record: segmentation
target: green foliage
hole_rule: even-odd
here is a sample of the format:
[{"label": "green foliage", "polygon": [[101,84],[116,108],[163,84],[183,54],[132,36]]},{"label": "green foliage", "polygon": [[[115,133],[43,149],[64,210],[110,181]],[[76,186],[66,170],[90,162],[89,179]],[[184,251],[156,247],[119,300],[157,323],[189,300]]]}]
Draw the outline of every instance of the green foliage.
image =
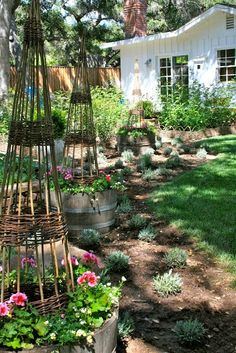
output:
[{"label": "green foliage", "polygon": [[213,128],[230,124],[236,119],[235,111],[230,108],[231,100],[231,91],[223,87],[216,87],[206,88],[195,82],[189,89],[188,93],[185,88],[179,85],[174,86],[173,95],[163,98],[163,108],[159,120],[161,127],[170,129],[187,130],[199,130],[207,128]]},{"label": "green foliage", "polygon": [[172,148],[170,147],[166,147],[163,152],[164,156],[166,156],[166,157],[170,155],[172,151]]},{"label": "green foliage", "polygon": [[132,150],[126,150],[122,152],[121,155],[121,159],[125,162],[132,163],[134,159],[134,154]]},{"label": "green foliage", "polygon": [[121,251],[113,251],[105,260],[105,261],[108,271],[118,272],[119,273],[125,271],[127,271],[129,267],[129,262],[130,258]]},{"label": "green foliage", "polygon": [[133,229],[140,228],[141,228],[145,226],[147,222],[145,218],[139,214],[136,214],[132,216],[128,223],[130,228],[135,228]]},{"label": "green foliage", "polygon": [[115,163],[115,168],[118,169],[123,169],[124,168],[124,164],[122,160],[120,159],[118,159]]},{"label": "green foliage", "polygon": [[143,100],[145,101],[142,101],[137,104],[137,108],[140,108],[144,110],[144,118],[151,118],[155,117],[156,114],[154,106],[152,101],[148,100]]},{"label": "green foliage", "polygon": [[199,148],[196,154],[196,156],[200,159],[206,159],[208,153],[204,147],[203,148]]},{"label": "green foliage", "polygon": [[121,173],[123,176],[129,176],[133,173],[132,172],[131,168],[127,167],[123,168],[123,169]]},{"label": "green foliage", "polygon": [[95,249],[99,247],[100,245],[100,241],[101,237],[98,231],[94,229],[84,229],[80,231],[78,242],[79,240],[79,245],[84,249]]},{"label": "green foliage", "polygon": [[172,146],[176,146],[182,144],[183,142],[182,138],[180,137],[175,137],[174,140],[173,138],[171,142]]},{"label": "green foliage", "polygon": [[138,239],[141,240],[148,242],[149,242],[153,241],[156,237],[156,233],[154,228],[150,225],[148,225],[148,226],[140,231],[138,235]]},{"label": "green foliage", "polygon": [[177,321],[174,330],[179,341],[184,344],[189,345],[194,345],[194,344],[202,342],[203,339],[205,334],[206,330],[204,327],[203,323],[196,319],[192,319],[188,320],[182,321]]},{"label": "green foliage", "polygon": [[148,153],[146,153],[142,155],[139,160],[138,165],[138,169],[141,171],[145,171],[147,169],[152,167],[152,154]]},{"label": "green foliage", "polygon": [[162,147],[162,143],[161,139],[156,138],[155,145],[156,150],[160,149]]},{"label": "green foliage", "polygon": [[128,213],[132,212],[133,208],[133,207],[128,197],[126,196],[127,197],[123,197],[121,202],[119,204],[117,208],[117,212],[120,213]]},{"label": "green foliage", "polygon": [[171,175],[171,171],[170,170],[166,168],[161,166],[162,167],[159,167],[155,170],[156,174],[156,175],[163,176],[169,176]]},{"label": "green foliage", "polygon": [[157,170],[153,170],[150,168],[146,169],[145,169],[142,174],[142,179],[146,181],[154,180],[157,176]]},{"label": "green foliage", "polygon": [[37,341],[41,337],[47,334],[48,330],[47,326],[45,324],[45,319],[38,314],[39,313],[28,304],[26,308],[14,307],[14,314],[11,316],[2,317],[0,323],[0,345],[14,350],[23,349],[32,349]]},{"label": "green foliage", "polygon": [[126,313],[120,315],[118,322],[118,337],[121,339],[123,339],[131,336],[135,329],[135,325],[134,321],[132,317],[128,311],[124,312]]},{"label": "green foliage", "polygon": [[53,109],[52,112],[53,130],[53,135],[54,139],[58,139],[63,137],[65,131],[66,125],[66,113],[58,109]]},{"label": "green foliage", "polygon": [[135,139],[140,138],[146,136],[151,133],[154,134],[156,134],[157,130],[155,126],[153,124],[149,123],[145,123],[140,126],[132,125],[124,125],[121,127],[119,129],[117,133],[121,136],[129,136],[134,138]]},{"label": "green foliage", "polygon": [[172,270],[168,271],[170,272],[165,273],[162,275],[158,275],[153,278],[153,283],[155,291],[157,291],[160,296],[165,297],[169,296],[170,295],[174,295],[180,292],[181,292],[182,282],[182,281],[178,273],[174,274],[172,274]]},{"label": "green foliage", "polygon": [[110,138],[116,134],[117,129],[118,125],[122,123],[126,118],[127,120],[128,112],[127,107],[121,103],[122,97],[122,93],[117,88],[113,87],[106,88],[102,87],[96,87],[91,89],[92,96],[93,108],[93,112],[95,123],[96,130],[97,134],[101,141],[106,142]]},{"label": "green foliage", "polygon": [[185,251],[180,248],[177,247],[171,250],[166,254],[165,255],[163,259],[164,263],[170,268],[181,268],[185,266],[187,261],[187,255],[186,251]]},{"label": "green foliage", "polygon": [[166,164],[166,168],[175,168],[179,166],[180,166],[181,162],[181,160],[179,156],[177,155],[173,156],[171,156],[167,159]]}]

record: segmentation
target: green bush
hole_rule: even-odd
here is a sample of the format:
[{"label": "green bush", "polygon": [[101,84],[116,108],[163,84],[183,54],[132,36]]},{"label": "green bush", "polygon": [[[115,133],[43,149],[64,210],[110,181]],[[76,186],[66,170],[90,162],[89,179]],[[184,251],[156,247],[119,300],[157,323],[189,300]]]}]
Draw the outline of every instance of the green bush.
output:
[{"label": "green bush", "polygon": [[155,170],[153,170],[149,168],[147,169],[145,169],[142,174],[142,179],[146,181],[154,180],[157,176],[157,171]]},{"label": "green bush", "polygon": [[172,270],[168,271],[170,272],[165,273],[162,275],[158,275],[153,278],[153,282],[154,288],[158,293],[160,296],[164,297],[181,292],[182,281],[178,273],[174,274],[172,274]]},{"label": "green bush", "polygon": [[57,108],[52,110],[53,131],[53,135],[54,139],[58,139],[63,137],[66,127],[66,112]]},{"label": "green bush", "polygon": [[146,154],[143,154],[140,158],[138,162],[138,169],[139,171],[143,171],[147,169],[152,167],[152,154],[148,153],[144,153]]},{"label": "green bush", "polygon": [[110,138],[116,134],[117,129],[118,125],[122,125],[123,122],[128,119],[128,110],[126,106],[121,103],[122,99],[122,95],[121,91],[114,87],[107,88],[101,87],[96,87],[91,89],[93,108],[93,112],[97,134],[101,141],[106,142]]},{"label": "green bush", "polygon": [[133,229],[140,228],[141,228],[145,226],[147,221],[146,220],[144,217],[138,214],[136,214],[132,216],[128,223],[130,228],[135,228]]},{"label": "green bush", "polygon": [[121,153],[121,157],[122,161],[130,163],[132,163],[134,159],[134,155],[133,151],[128,149],[129,150],[125,150]]},{"label": "green bush", "polygon": [[222,87],[214,87],[206,88],[195,82],[188,90],[179,85],[174,86],[173,95],[163,98],[163,107],[159,119],[160,126],[163,128],[183,130],[201,130],[207,128],[212,128],[231,124],[236,119],[236,112],[230,107],[232,96],[232,92],[226,88]]},{"label": "green bush", "polygon": [[155,117],[156,113],[154,106],[152,101],[147,100],[143,100],[145,101],[142,101],[137,104],[137,108],[143,108],[144,112],[144,118],[150,118]]},{"label": "green bush", "polygon": [[92,249],[96,249],[100,244],[100,239],[101,237],[97,230],[93,229],[84,229],[80,231],[79,238],[79,244],[83,249],[87,249],[91,250]]},{"label": "green bush", "polygon": [[116,169],[123,169],[124,168],[124,164],[122,160],[120,159],[118,159],[115,163],[115,165],[114,165]]},{"label": "green bush", "polygon": [[166,156],[166,157],[170,155],[172,151],[173,151],[171,147],[166,147],[163,152],[164,156]]},{"label": "green bush", "polygon": [[189,319],[191,320],[177,321],[175,326],[174,330],[179,341],[184,344],[191,345],[201,342],[204,336],[206,331],[203,324],[198,320],[196,318],[195,320]]},{"label": "green bush", "polygon": [[105,260],[105,262],[107,266],[108,271],[119,272],[117,273],[128,270],[129,266],[129,262],[130,258],[121,251],[113,251]]},{"label": "green bush", "polygon": [[176,248],[178,247],[175,248],[171,250],[166,254],[165,255],[163,259],[164,263],[170,268],[181,268],[185,266],[186,264],[187,259],[187,255],[186,251],[185,251],[180,248]]},{"label": "green bush", "polygon": [[128,213],[132,211],[133,209],[133,207],[128,197],[126,196],[125,198],[124,196],[117,208],[117,212],[120,213]]},{"label": "green bush", "polygon": [[181,160],[179,156],[177,154],[176,156],[172,156],[167,159],[166,164],[166,168],[175,168],[179,166],[180,166],[181,162]]}]

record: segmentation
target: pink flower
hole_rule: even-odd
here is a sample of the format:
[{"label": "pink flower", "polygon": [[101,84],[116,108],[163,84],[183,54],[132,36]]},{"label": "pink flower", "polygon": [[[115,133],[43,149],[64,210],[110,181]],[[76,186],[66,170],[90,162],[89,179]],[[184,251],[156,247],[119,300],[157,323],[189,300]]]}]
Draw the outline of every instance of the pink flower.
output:
[{"label": "pink flower", "polygon": [[6,303],[0,303],[0,316],[7,316],[10,310]]},{"label": "pink flower", "polygon": [[98,266],[99,268],[100,266],[100,262],[96,255],[90,252],[85,252],[82,257],[81,261],[85,264],[94,264]]},{"label": "pink flower", "polygon": [[111,182],[111,176],[110,175],[106,175],[105,177],[107,182]]},{"label": "pink flower", "polygon": [[26,258],[22,258],[21,261],[21,267],[24,268],[25,264],[28,264],[32,267],[36,267],[36,262],[33,257],[28,258],[24,257]]},{"label": "pink flower", "polygon": [[13,294],[10,298],[10,302],[14,302],[16,305],[21,306],[25,306],[25,303],[28,299],[26,295],[23,293],[19,292],[15,294]]},{"label": "pink flower", "polygon": [[73,178],[72,173],[71,175],[68,171],[64,176],[64,180],[72,180]]},{"label": "pink flower", "polygon": [[77,283],[80,285],[84,283],[87,283],[89,287],[94,287],[97,283],[98,278],[94,272],[88,271],[86,272],[81,276],[79,278],[78,276]]},{"label": "pink flower", "polygon": [[0,271],[1,273],[3,269],[1,265],[0,267]]},{"label": "pink flower", "polygon": [[[78,260],[76,256],[72,256],[70,260],[70,261],[73,267],[74,266],[78,266],[79,264]],[[61,261],[61,265],[64,266],[65,264],[65,262],[63,258]]]}]

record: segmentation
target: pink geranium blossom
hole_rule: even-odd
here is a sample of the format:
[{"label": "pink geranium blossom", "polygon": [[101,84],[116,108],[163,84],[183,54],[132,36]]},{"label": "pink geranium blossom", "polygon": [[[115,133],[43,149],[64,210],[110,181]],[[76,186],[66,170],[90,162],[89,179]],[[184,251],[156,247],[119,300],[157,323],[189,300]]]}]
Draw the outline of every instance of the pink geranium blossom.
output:
[{"label": "pink geranium blossom", "polygon": [[16,305],[21,306],[25,306],[25,303],[28,299],[26,295],[26,294],[19,292],[15,294],[13,294],[10,298],[10,302],[14,302]]},{"label": "pink geranium blossom", "polygon": [[87,286],[94,287],[97,283],[98,278],[94,272],[88,271],[86,272],[82,275],[83,276],[78,277],[77,282],[79,285],[86,283],[89,285]]},{"label": "pink geranium blossom", "polygon": [[92,265],[94,264],[98,266],[99,268],[101,264],[100,265],[100,261],[99,259],[96,255],[91,252],[85,252],[82,257],[81,259],[82,263],[86,264],[90,264]]},{"label": "pink geranium blossom", "polygon": [[7,316],[10,310],[6,303],[0,303],[0,316]]},{"label": "pink geranium blossom", "polygon": [[[72,256],[70,259],[70,261],[73,267],[74,266],[78,266],[79,264],[78,260],[76,256]],[[61,261],[61,265],[64,266],[65,264],[65,262],[63,258]]]},{"label": "pink geranium blossom", "polygon": [[28,264],[32,267],[36,267],[36,260],[35,262],[34,258],[30,257],[30,258],[25,257],[21,259],[21,267],[24,268],[25,264]]}]

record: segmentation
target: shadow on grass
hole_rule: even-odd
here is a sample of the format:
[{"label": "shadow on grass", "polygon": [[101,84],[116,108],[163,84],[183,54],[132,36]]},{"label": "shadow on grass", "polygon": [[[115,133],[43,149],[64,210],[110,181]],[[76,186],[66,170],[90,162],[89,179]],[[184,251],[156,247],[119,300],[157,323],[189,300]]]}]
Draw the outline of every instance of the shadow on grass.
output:
[{"label": "shadow on grass", "polygon": [[[219,158],[178,177],[171,182],[154,191],[149,201],[149,205],[157,216],[176,226],[187,234],[195,237],[200,241],[205,243],[209,250],[226,260],[233,261],[236,269],[236,218],[235,214],[236,206],[236,156],[232,153],[236,153],[236,138],[231,138],[227,137],[222,145],[223,139],[207,139],[207,144],[217,149],[221,146],[220,152],[225,151],[226,153]],[[212,145],[208,143],[210,140]]]}]

